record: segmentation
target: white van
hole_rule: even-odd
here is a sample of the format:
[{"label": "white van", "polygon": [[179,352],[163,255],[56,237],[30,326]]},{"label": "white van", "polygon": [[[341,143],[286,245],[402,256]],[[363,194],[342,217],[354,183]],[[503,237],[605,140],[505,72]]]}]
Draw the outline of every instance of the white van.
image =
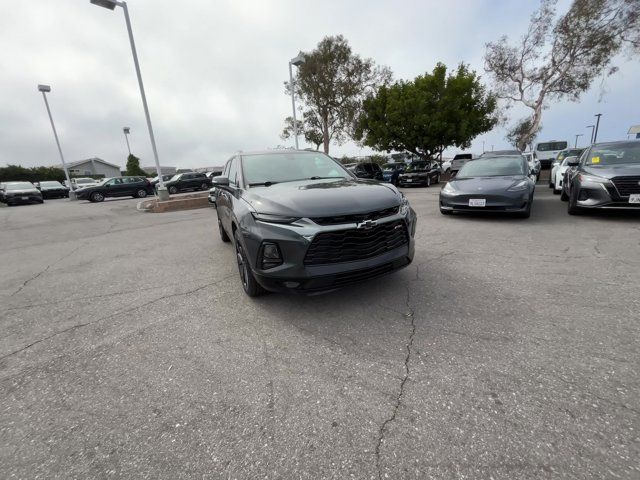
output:
[{"label": "white van", "polygon": [[567,141],[550,140],[552,141],[541,142],[537,143],[534,152],[535,156],[540,162],[542,167],[547,167],[551,165],[560,151],[567,149],[568,145]]}]

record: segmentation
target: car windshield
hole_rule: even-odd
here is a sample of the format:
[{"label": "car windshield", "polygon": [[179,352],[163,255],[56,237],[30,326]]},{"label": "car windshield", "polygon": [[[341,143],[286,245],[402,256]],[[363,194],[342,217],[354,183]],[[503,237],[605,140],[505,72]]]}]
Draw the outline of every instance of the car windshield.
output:
[{"label": "car windshield", "polygon": [[504,176],[526,175],[525,164],[521,157],[490,157],[476,160],[466,163],[459,172],[456,178],[475,177]]},{"label": "car windshield", "polygon": [[562,141],[560,142],[553,142],[539,143],[536,148],[537,151],[543,151],[541,152],[550,151],[562,150],[567,148],[567,142]]},{"label": "car windshield", "polygon": [[179,180],[182,176],[182,174],[177,174],[173,175],[170,179],[170,181],[174,181]]},{"label": "car windshield", "polygon": [[573,157],[575,156],[567,156],[569,157],[565,157],[561,164],[561,166],[568,166],[569,161],[574,161],[577,159]]},{"label": "car windshield", "polygon": [[262,154],[242,155],[242,166],[245,182],[249,185],[258,185],[266,183],[277,183],[308,179],[333,178],[352,178],[339,163],[323,153],[315,152],[275,152]]},{"label": "car windshield", "polygon": [[382,167],[383,172],[392,172],[401,168],[399,164],[391,163],[387,163],[389,164],[384,164]]},{"label": "car windshield", "polygon": [[76,179],[75,182],[77,184],[85,184],[94,183],[95,181],[95,180],[87,178],[78,178],[80,179]]},{"label": "car windshield", "polygon": [[595,166],[602,165],[635,164],[640,164],[640,142],[627,142],[614,145],[604,145],[592,148],[587,157],[586,164]]},{"label": "car windshield", "polygon": [[59,182],[55,181],[44,181],[40,182],[40,184],[41,187],[62,187],[62,186]]},{"label": "car windshield", "polygon": [[9,183],[5,184],[6,191],[7,190],[16,190],[33,189],[34,185],[29,182],[12,182],[14,183]]},{"label": "car windshield", "polygon": [[412,162],[406,169],[407,172],[416,171],[422,171],[427,170],[428,166],[428,162]]}]

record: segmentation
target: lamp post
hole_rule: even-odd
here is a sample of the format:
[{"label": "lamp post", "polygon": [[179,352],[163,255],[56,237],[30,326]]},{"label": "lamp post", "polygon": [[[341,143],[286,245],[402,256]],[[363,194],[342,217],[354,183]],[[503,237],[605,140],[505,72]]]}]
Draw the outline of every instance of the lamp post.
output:
[{"label": "lamp post", "polygon": [[130,145],[129,143],[128,136],[130,133],[130,127],[123,127],[123,131],[125,136],[126,141],[129,154],[130,157],[131,155]]},{"label": "lamp post", "polygon": [[300,51],[299,54],[295,57],[289,61],[289,66],[290,84],[292,105],[293,115],[293,124],[294,130],[295,146],[297,150],[299,148],[298,139],[298,128],[297,124],[295,103],[294,82],[292,72],[292,65],[298,67],[305,62],[304,54]]},{"label": "lamp post", "polygon": [[593,139],[593,143],[596,143],[597,139],[598,129],[599,127],[600,117],[603,115],[600,113],[593,116],[597,117],[597,121],[595,127],[595,131]]},{"label": "lamp post", "polygon": [[575,141],[574,148],[577,148],[577,145],[578,137],[583,136],[583,134],[576,134],[575,137]]},{"label": "lamp post", "polygon": [[123,8],[129,38],[136,72],[145,115],[155,162],[158,177],[159,177],[157,192],[160,200],[169,200],[169,195],[162,179],[162,175],[153,131],[143,83],[136,49],[129,15],[127,5],[125,1],[109,0],[90,0],[90,3],[112,10],[119,6]]},{"label": "lamp post", "polygon": [[51,87],[49,85],[45,85],[39,84],[37,89],[42,93],[48,116],[50,121],[62,164],[70,191],[69,192],[69,197],[72,201],[76,198],[70,178],[59,140],[53,119],[51,113],[46,94],[51,91]]},{"label": "lamp post", "polygon": [[594,134],[595,125],[589,125],[584,128],[591,128],[591,135],[590,144],[593,144],[594,142],[593,136]]}]

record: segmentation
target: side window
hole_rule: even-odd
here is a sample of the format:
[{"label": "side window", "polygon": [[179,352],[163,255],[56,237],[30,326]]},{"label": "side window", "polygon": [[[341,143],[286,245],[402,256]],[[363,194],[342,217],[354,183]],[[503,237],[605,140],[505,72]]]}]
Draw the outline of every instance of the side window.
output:
[{"label": "side window", "polygon": [[229,171],[228,176],[230,185],[237,186],[237,157],[234,157],[230,162]]}]

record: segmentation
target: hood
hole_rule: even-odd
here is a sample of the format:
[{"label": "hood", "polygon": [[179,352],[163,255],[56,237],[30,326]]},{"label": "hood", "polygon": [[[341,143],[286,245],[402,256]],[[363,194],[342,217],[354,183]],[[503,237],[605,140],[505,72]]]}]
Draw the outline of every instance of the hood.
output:
[{"label": "hood", "polygon": [[7,190],[6,193],[8,195],[20,195],[37,194],[41,194],[39,193],[41,192],[34,187],[32,188],[28,188],[16,190]]},{"label": "hood", "polygon": [[502,192],[514,185],[529,177],[522,175],[516,175],[514,176],[482,177],[458,178],[453,178],[450,182],[454,188],[462,193],[472,193],[498,191]]},{"label": "hood", "polygon": [[634,164],[602,165],[595,165],[585,166],[580,169],[582,171],[589,174],[610,179],[619,176],[640,176],[640,163],[636,163]]},{"label": "hood", "polygon": [[266,187],[251,187],[244,191],[243,197],[257,212],[262,213],[309,217],[315,217],[364,213],[385,209],[399,205],[401,201],[401,195],[396,188],[390,185],[368,180],[352,179],[344,179],[338,180],[324,179],[309,181],[285,182]]}]

